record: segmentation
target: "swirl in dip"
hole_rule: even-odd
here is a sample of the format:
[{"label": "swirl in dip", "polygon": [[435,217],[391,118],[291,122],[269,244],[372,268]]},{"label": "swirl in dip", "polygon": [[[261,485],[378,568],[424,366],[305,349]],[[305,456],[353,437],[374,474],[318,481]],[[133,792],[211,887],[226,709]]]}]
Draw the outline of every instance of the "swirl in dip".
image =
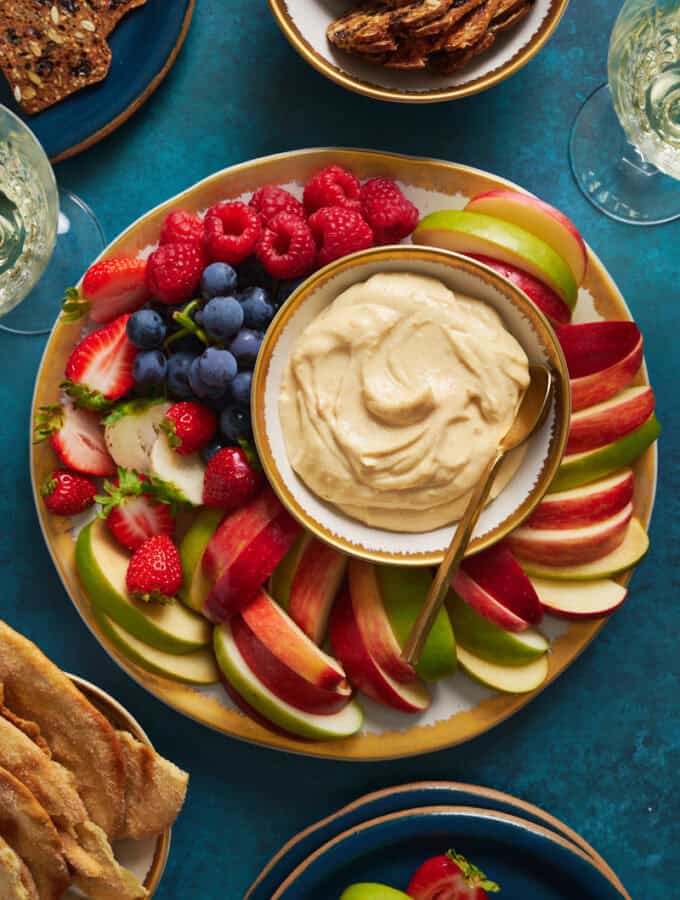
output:
[{"label": "swirl in dip", "polygon": [[[280,416],[288,456],[295,471],[313,492],[345,513],[369,525],[397,531],[425,532],[455,521],[461,516],[472,488],[512,424],[529,381],[529,363],[523,348],[504,326],[497,312],[482,301],[455,294],[437,279],[413,274],[379,274],[344,291],[306,327],[295,343],[281,387]],[[503,488],[517,467],[511,464],[497,479],[496,494]]]}]

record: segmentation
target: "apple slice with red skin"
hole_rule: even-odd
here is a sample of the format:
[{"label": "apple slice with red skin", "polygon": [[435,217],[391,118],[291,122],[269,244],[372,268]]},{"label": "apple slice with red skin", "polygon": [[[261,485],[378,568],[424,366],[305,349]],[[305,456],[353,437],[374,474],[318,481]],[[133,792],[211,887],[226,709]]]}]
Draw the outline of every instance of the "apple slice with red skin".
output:
[{"label": "apple slice with red skin", "polygon": [[220,673],[220,682],[225,692],[236,706],[242,713],[262,727],[274,733],[287,738],[301,739],[298,736],[279,727],[260,714],[256,709],[246,702],[244,698],[233,688],[223,673]]},{"label": "apple slice with red skin", "polygon": [[631,382],[643,363],[643,338],[636,324],[628,321],[602,321],[560,326],[556,330],[567,364],[570,377],[572,408],[573,412],[604,402],[617,394]]},{"label": "apple slice with red skin", "polygon": [[639,386],[626,388],[608,400],[574,413],[571,418],[566,454],[580,453],[599,448],[615,441],[641,426],[650,416],[655,408],[654,392],[650,386]]},{"label": "apple slice with red skin", "polygon": [[[247,665],[267,688],[287,703],[304,711],[320,714],[332,714],[343,708],[351,700],[352,692],[350,686],[344,678],[331,689],[326,689],[313,684],[299,671],[290,667],[288,661],[284,662],[281,656],[271,652],[248,625],[241,614],[231,620],[232,632],[237,647]],[[289,632],[283,629],[280,638],[282,643],[287,639]]]},{"label": "apple slice with red skin", "polygon": [[466,211],[476,212],[512,222],[549,244],[567,263],[571,269],[577,285],[583,284],[588,262],[588,254],[586,245],[578,230],[568,217],[556,208],[534,196],[507,189],[495,189],[475,196],[465,207]]},{"label": "apple slice with red skin", "polygon": [[617,514],[609,518],[588,526],[570,529],[538,529],[523,527],[517,529],[507,538],[510,548],[522,559],[551,566],[568,566],[593,562],[612,553],[624,540],[633,514],[633,504],[629,503]]},{"label": "apple slice with red skin", "polygon": [[[525,627],[529,624],[537,624],[541,621],[542,613],[540,603],[530,581],[506,544],[501,542],[464,560],[460,570],[482,590],[485,594],[510,613],[509,621],[518,620],[523,622]],[[486,615],[502,627],[506,627],[492,615]],[[487,614],[468,600],[483,616]],[[519,626],[508,630],[522,630]]]},{"label": "apple slice with red skin", "polygon": [[561,325],[568,324],[571,320],[571,310],[562,300],[548,285],[529,273],[508,263],[498,261],[490,257],[477,254],[465,254],[486,265],[507,279],[526,294],[533,303],[546,315],[553,325]]},{"label": "apple slice with red skin", "polygon": [[241,610],[241,617],[244,623],[260,642],[277,660],[295,673],[300,678],[316,688],[331,691],[345,680],[345,673],[340,665],[317,646],[296,624],[292,619],[263,589]]},{"label": "apple slice with red skin", "polygon": [[624,601],[627,595],[627,589],[616,582],[608,579],[593,581],[586,585],[582,582],[554,581],[538,578],[532,578],[532,582],[546,611],[558,616],[574,620],[604,617],[615,611]]},{"label": "apple slice with red skin", "polygon": [[354,558],[349,561],[348,570],[348,587],[356,624],[366,648],[377,664],[381,668],[393,679],[406,685],[419,680],[414,667],[403,660],[401,647],[390,623],[384,604],[375,568],[372,563]]},{"label": "apple slice with red skin", "polygon": [[581,487],[546,495],[524,524],[533,529],[553,529],[576,528],[590,525],[615,515],[632,501],[634,492],[634,479],[632,470],[627,468],[608,477]]},{"label": "apple slice with red skin", "polygon": [[353,687],[362,692],[376,701],[406,713],[418,713],[429,707],[431,698],[425,684],[418,679],[407,684],[397,682],[379,665],[368,650],[358,626],[352,602],[348,592],[343,592],[334,605],[331,613],[329,634],[334,653],[341,662]]},{"label": "apple slice with red skin", "polygon": [[513,612],[501,603],[466,574],[462,567],[452,579],[451,586],[455,593],[473,609],[479,614],[506,631],[516,633],[524,631],[530,627],[530,623]]}]

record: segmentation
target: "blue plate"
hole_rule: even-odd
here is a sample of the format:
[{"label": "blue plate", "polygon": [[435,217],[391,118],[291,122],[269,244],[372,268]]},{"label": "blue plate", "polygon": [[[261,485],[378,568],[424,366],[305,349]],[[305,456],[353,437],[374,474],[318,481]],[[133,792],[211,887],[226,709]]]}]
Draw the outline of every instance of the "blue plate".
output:
[{"label": "blue plate", "polygon": [[463,807],[431,807],[399,812],[364,823],[334,838],[304,861],[272,896],[271,900],[336,900],[347,886],[356,882],[379,882],[404,890],[414,872],[425,859],[453,847],[477,865],[501,886],[503,897],[525,900],[621,900],[621,894],[584,853],[549,830],[506,814]]},{"label": "blue plate", "polygon": [[606,863],[586,841],[567,826],[537,807],[506,794],[483,787],[451,782],[427,782],[406,785],[371,793],[306,829],[290,840],[270,861],[246,895],[246,900],[269,900],[274,892],[298,865],[321,846],[341,833],[362,823],[394,812],[432,806],[471,806],[481,809],[489,809],[521,817],[527,822],[547,828],[574,844],[593,858],[598,866],[605,869],[613,881],[618,880]]},{"label": "blue plate", "polygon": [[71,96],[45,111],[32,116],[26,116],[16,104],[8,84],[0,74],[0,103],[9,107],[24,119],[36,135],[53,162],[80,152],[112,132],[134,113],[159,85],[173,64],[186,35],[194,9],[195,0],[149,0],[144,6],[130,12],[110,35],[109,42],[112,53],[111,69],[104,80]]}]

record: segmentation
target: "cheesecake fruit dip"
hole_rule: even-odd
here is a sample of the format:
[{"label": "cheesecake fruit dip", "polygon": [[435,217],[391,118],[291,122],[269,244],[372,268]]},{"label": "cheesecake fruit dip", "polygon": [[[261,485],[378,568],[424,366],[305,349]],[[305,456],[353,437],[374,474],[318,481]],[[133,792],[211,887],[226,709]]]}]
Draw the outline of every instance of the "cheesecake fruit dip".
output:
[{"label": "cheesecake fruit dip", "polygon": [[[523,348],[506,328],[497,312],[482,301],[453,292],[436,278],[408,273],[379,273],[344,291],[296,337],[281,385],[279,409],[285,445],[291,465],[310,490],[351,517],[371,526],[401,532],[426,532],[456,521],[463,513],[470,492],[512,424],[529,381],[529,363]],[[505,487],[521,461],[521,455],[510,453],[497,478],[494,497]]]}]

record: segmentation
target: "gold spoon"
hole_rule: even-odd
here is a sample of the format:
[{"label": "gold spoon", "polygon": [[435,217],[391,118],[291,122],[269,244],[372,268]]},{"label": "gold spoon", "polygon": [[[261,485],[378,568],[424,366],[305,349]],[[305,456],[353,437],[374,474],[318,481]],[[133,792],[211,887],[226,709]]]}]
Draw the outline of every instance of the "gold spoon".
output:
[{"label": "gold spoon", "polygon": [[404,661],[415,666],[419,660],[425,643],[450,586],[451,580],[460,566],[473,531],[490,491],[502,460],[506,453],[522,445],[543,422],[548,411],[553,388],[553,378],[549,369],[541,365],[531,365],[530,370],[530,382],[522,401],[514,423],[501,441],[495,454],[481,475],[471,495],[467,506],[459,522],[451,542],[437,572],[420,613],[411,631],[402,655]]}]

